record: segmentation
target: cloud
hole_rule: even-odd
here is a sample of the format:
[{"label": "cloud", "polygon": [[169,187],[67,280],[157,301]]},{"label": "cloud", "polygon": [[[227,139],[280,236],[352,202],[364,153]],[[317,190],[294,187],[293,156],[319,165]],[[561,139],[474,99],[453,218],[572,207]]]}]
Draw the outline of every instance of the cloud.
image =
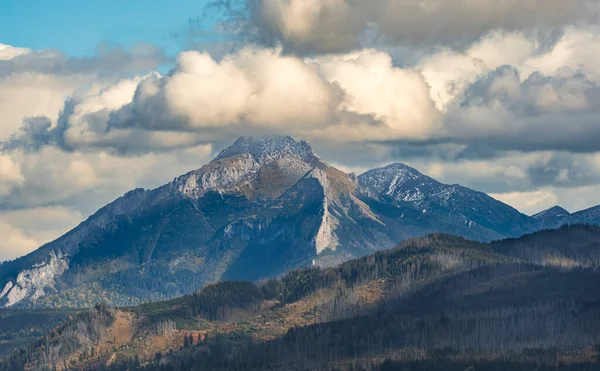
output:
[{"label": "cloud", "polygon": [[219,62],[213,60],[211,56],[197,52],[185,52],[179,55],[175,70],[163,78],[151,77],[140,84],[133,102],[111,117],[111,127],[142,127],[148,129],[202,131],[208,129],[242,126],[251,126],[267,128],[286,122],[291,125],[302,123],[306,126],[326,124],[334,113],[338,92],[309,65],[298,58],[281,56],[278,51],[269,49],[261,50],[245,49],[237,53],[229,55]]},{"label": "cloud", "polygon": [[18,165],[13,160],[10,156],[0,154],[0,197],[5,195],[10,194],[11,190],[23,183],[24,178]]},{"label": "cloud", "polygon": [[525,192],[512,192],[495,194],[491,194],[491,196],[503,202],[513,205],[518,205],[520,211],[530,215],[540,212],[554,206],[559,205],[573,213],[582,210],[595,206],[598,202],[598,195],[600,192],[600,185],[593,185],[571,188],[563,188],[545,187],[538,190]]},{"label": "cloud", "polygon": [[556,42],[548,52],[530,56],[522,63],[521,68],[525,75],[537,72],[550,76],[557,74],[562,69],[566,68],[580,71],[592,80],[598,83],[600,82],[600,65],[596,62],[600,56],[600,27],[596,26],[580,27],[569,26],[565,28],[563,34]]},{"label": "cloud", "polygon": [[166,58],[161,50],[153,47],[140,45],[127,50],[117,46],[100,46],[95,55],[88,57],[69,57],[57,50],[45,50],[37,51],[0,44],[0,108],[2,123],[0,127],[0,141],[7,140],[21,125],[27,119],[33,117],[47,117],[51,122],[56,122],[58,115],[65,103],[65,99],[94,84],[112,84],[116,80],[135,72],[154,69],[159,65],[165,62]]},{"label": "cloud", "polygon": [[96,76],[111,75],[109,76],[119,75],[123,76],[128,74],[149,71],[168,61],[162,49],[149,45],[139,44],[129,49],[124,48],[118,45],[106,44],[99,45],[94,55],[83,57],[68,56],[58,50],[51,49],[41,50],[33,50],[13,47],[0,43],[0,76],[8,76],[14,74],[34,72],[38,74],[48,75],[69,76],[81,74],[86,75],[91,74]]},{"label": "cloud", "polygon": [[217,0],[212,2],[212,10],[219,9],[227,16],[226,25],[252,40],[273,45],[282,44],[286,49],[301,53],[346,51],[375,44],[444,45],[461,45],[472,42],[492,30],[514,31],[519,30],[552,31],[565,25],[593,20],[598,10],[593,1],[581,0],[564,1],[560,0],[547,0],[543,2],[532,0],[468,0],[264,0]]},{"label": "cloud", "polygon": [[12,188],[0,196],[0,210],[13,210],[26,209],[39,206],[50,206],[61,205],[71,207],[85,215],[93,212],[98,208],[111,201],[129,190],[140,186],[153,187],[161,185],[186,172],[200,167],[207,162],[212,151],[212,145],[201,145],[194,147],[172,151],[167,154],[158,154],[150,153],[142,155],[123,157],[105,151],[67,152],[52,146],[44,147],[36,152],[17,150],[10,152],[10,159],[20,171],[20,175],[15,178],[18,183],[18,189]]},{"label": "cloud", "polygon": [[282,55],[278,49],[244,49],[217,62],[207,55],[197,52],[187,52],[180,55],[175,69],[165,77],[152,76],[140,83],[132,102],[112,114],[109,121],[110,129],[137,128],[162,131],[184,131],[201,133],[209,139],[247,132],[286,132],[310,138],[335,134],[337,140],[366,139],[381,139],[387,137],[422,137],[435,123],[436,118],[433,103],[429,98],[427,86],[422,76],[414,71],[394,67],[389,55],[371,49],[340,56],[328,56],[312,59],[304,59]]},{"label": "cloud", "polygon": [[4,220],[0,219],[0,233],[3,237],[3,241],[0,247],[0,261],[10,260],[26,254],[34,250],[40,246],[36,240],[27,236],[23,230],[16,228]]},{"label": "cloud", "polygon": [[59,77],[31,72],[8,75],[4,77],[0,76],[0,108],[2,123],[0,127],[0,141],[8,139],[21,125],[27,117],[46,117],[54,121],[58,118],[58,114],[63,106],[66,98],[81,86],[90,81],[90,77],[84,76],[69,76]]},{"label": "cloud", "polygon": [[425,80],[419,72],[394,66],[388,54],[370,49],[348,54],[307,59],[282,55],[279,49],[243,49],[218,61],[204,53],[188,52],[180,54],[176,67],[167,75],[154,74],[122,80],[115,84],[95,84],[86,91],[73,94],[65,103],[57,119],[39,117],[26,119],[20,129],[4,145],[5,150],[25,149],[33,152],[49,144],[70,151],[91,149],[110,150],[123,154],[133,154],[167,150],[234,138],[244,133],[289,133],[309,138],[332,136],[341,141],[393,138],[425,138],[435,127],[438,117]]},{"label": "cloud", "polygon": [[573,152],[594,152],[600,150],[599,144],[594,138],[600,135],[600,126],[598,122],[600,115],[600,86],[579,72],[565,70],[561,76],[546,76],[535,72],[523,81],[519,70],[513,67],[503,66],[487,74],[467,87],[462,95],[448,106],[444,119],[445,134],[458,142],[469,144],[485,141],[486,145],[501,150],[539,151],[550,150],[561,150]]},{"label": "cloud", "polygon": [[185,147],[191,147],[206,142],[196,135],[178,132],[155,132],[133,128],[108,130],[108,122],[111,114],[132,101],[135,92],[142,77],[121,80],[113,85],[100,83],[93,84],[89,90],[75,94],[63,102],[62,110],[55,120],[43,116],[39,117],[25,118],[19,130],[10,137],[2,146],[6,152],[21,148],[27,151],[37,151],[46,146],[54,146],[66,151],[97,149],[110,149],[117,153],[126,154],[133,154]]},{"label": "cloud", "polygon": [[6,212],[0,212],[0,233],[3,237],[0,247],[0,261],[11,259],[24,255],[34,250],[43,244],[52,240],[76,226],[81,221],[82,215],[79,213],[64,207],[58,206],[54,207],[42,207]]},{"label": "cloud", "polygon": [[31,52],[31,50],[26,48],[22,48],[14,47],[10,45],[0,43],[0,61],[3,61],[10,60],[20,55],[22,55],[27,54]]},{"label": "cloud", "polygon": [[370,138],[377,139],[385,137],[423,138],[436,129],[437,114],[433,102],[429,97],[429,89],[423,76],[415,70],[395,67],[389,54],[370,49],[339,56],[328,56],[315,59],[320,71],[328,81],[341,87],[345,96],[341,106],[342,110],[356,115],[371,116],[376,120],[385,124],[385,130],[371,135],[367,132],[360,133],[356,138]]},{"label": "cloud", "polygon": [[[166,150],[231,139],[241,134],[284,133],[316,140],[325,137],[348,143],[369,141],[386,143],[391,146],[409,145],[430,147],[451,144],[463,146],[457,158],[493,157],[506,150],[592,152],[599,150],[594,138],[599,133],[600,90],[596,81],[584,72],[596,68],[586,57],[570,59],[571,65],[561,66],[562,60],[556,56],[566,43],[594,43],[587,31],[569,30],[550,47],[520,32],[495,31],[486,35],[461,52],[444,47],[408,66],[398,67],[389,53],[371,49],[305,58],[285,54],[278,48],[244,48],[216,60],[208,54],[194,51],[181,53],[173,70],[164,76],[156,73],[122,80],[115,84],[95,84],[90,90],[73,95],[65,104],[56,125],[42,119],[28,120],[4,148],[24,147],[35,150],[41,145],[55,145],[68,151],[95,148],[127,155]],[[548,74],[530,70],[535,64],[543,64]]]},{"label": "cloud", "polygon": [[530,164],[527,171],[533,185],[537,187],[553,186],[557,188],[575,188],[595,185],[600,183],[600,154],[596,153],[580,155],[574,155],[562,152],[548,154],[539,158],[535,163]]},{"label": "cloud", "polygon": [[529,215],[532,215],[543,210],[553,207],[559,203],[558,198],[552,190],[546,189],[544,190],[539,190],[527,192],[510,192],[506,193],[490,194],[490,196],[502,202],[512,205],[520,205],[520,211]]},{"label": "cloud", "polygon": [[463,52],[446,47],[439,49],[435,52],[419,59],[414,68],[422,73],[431,89],[430,93],[432,98],[436,103],[437,108],[443,111],[452,100],[464,93],[468,86],[492,71],[502,66],[514,66],[518,68],[527,62],[533,56],[539,53],[540,48],[535,39],[529,38],[522,33],[515,32],[511,33],[495,31],[486,35],[471,45]]},{"label": "cloud", "polygon": [[[538,58],[539,49],[528,39],[518,34],[492,34],[482,39],[462,54],[444,49],[411,67],[397,67],[388,53],[370,49],[349,53],[306,58],[283,55],[279,49],[244,49],[217,61],[199,52],[182,52],[175,69],[165,76],[151,75],[138,82],[129,81],[120,108],[106,107],[93,113],[71,113],[65,142],[78,146],[87,144],[114,145],[130,131],[170,135],[174,145],[197,144],[200,138],[210,141],[233,137],[241,133],[287,133],[312,139],[326,137],[336,141],[384,141],[392,144],[399,141],[454,143],[466,146],[463,155],[477,156],[480,152],[479,144],[485,140],[486,148],[498,151],[511,150],[529,151],[562,150],[574,152],[593,152],[599,149],[595,136],[600,134],[599,118],[600,92],[598,84],[581,71],[557,67],[553,76],[534,72],[528,75],[520,70],[534,58]],[[493,45],[499,45],[499,51],[491,52]],[[511,56],[501,50],[514,50]],[[149,149],[151,144],[139,147]]]}]

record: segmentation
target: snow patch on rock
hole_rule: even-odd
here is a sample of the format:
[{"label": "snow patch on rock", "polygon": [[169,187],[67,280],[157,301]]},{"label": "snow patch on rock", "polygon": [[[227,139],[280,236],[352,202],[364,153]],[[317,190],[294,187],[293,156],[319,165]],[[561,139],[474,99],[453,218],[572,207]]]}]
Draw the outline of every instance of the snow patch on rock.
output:
[{"label": "snow patch on rock", "polygon": [[263,137],[241,137],[231,146],[223,150],[213,161],[217,161],[244,153],[251,154],[258,163],[262,165],[272,162],[278,158],[290,156],[294,156],[299,158],[306,162],[312,162],[317,158],[308,142],[304,141],[297,142],[289,136],[267,136]]}]

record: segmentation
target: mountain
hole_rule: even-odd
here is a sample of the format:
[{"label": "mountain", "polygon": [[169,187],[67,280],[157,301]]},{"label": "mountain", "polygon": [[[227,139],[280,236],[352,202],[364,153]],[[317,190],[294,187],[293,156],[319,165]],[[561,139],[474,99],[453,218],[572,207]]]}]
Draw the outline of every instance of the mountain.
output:
[{"label": "mountain", "polygon": [[572,214],[569,219],[569,223],[573,224],[576,223],[583,223],[596,225],[600,224],[600,206],[596,206]]},{"label": "mountain", "polygon": [[361,187],[361,197],[373,209],[385,216],[388,223],[394,223],[397,230],[414,229],[427,232],[436,231],[447,232],[479,240],[487,241],[510,236],[519,236],[537,229],[537,222],[507,205],[481,192],[474,191],[459,185],[446,185],[420,173],[416,170],[403,164],[393,164],[384,168],[371,170],[359,176],[358,181]]},{"label": "mountain", "polygon": [[[179,295],[191,292],[205,283],[218,280],[246,246],[283,211],[274,207],[275,201],[316,166],[326,168],[306,142],[297,142],[289,137],[270,138],[241,138],[206,165],[154,190],[137,189],[128,193],[100,210],[67,234],[24,257],[0,266],[1,297],[5,306],[37,304],[41,306],[68,306],[91,305],[102,300],[122,304]],[[308,232],[296,245],[315,243]],[[317,225],[319,216],[314,214],[313,223]],[[318,214],[321,206],[311,212]]]},{"label": "mountain", "polygon": [[[311,267],[290,272],[281,277],[258,284],[242,281],[221,282],[177,299],[118,309],[100,305],[84,311],[0,362],[0,371],[43,370],[172,370],[361,370],[598,370],[600,363],[600,270],[587,266],[590,256],[600,257],[600,228],[589,226],[570,226],[488,244],[443,234],[435,234],[405,241],[394,248],[328,268]],[[538,264],[538,256],[568,253],[578,269],[565,269],[546,258],[546,263]],[[532,250],[540,253],[531,259],[519,252]]]},{"label": "mountain", "polygon": [[136,189],[107,205],[65,235],[26,256],[0,265],[0,305],[7,307],[88,307],[102,301],[119,305],[127,305],[179,296],[221,279],[254,281],[277,276],[293,269],[309,266],[330,266],[383,249],[391,248],[401,241],[435,232],[445,232],[476,240],[488,241],[517,236],[539,229],[539,222],[484,194],[458,185],[445,185],[405,165],[397,164],[369,171],[357,177],[340,171],[321,160],[306,141],[298,142],[288,136],[274,137],[243,137],[221,152],[208,164],[154,190]]},{"label": "mountain", "polygon": [[569,212],[563,208],[559,206],[555,206],[551,208],[543,211],[532,216],[532,218],[538,221],[541,228],[547,229],[551,229],[567,223],[571,216]]},{"label": "mountain", "polygon": [[571,214],[566,210],[558,206],[556,206],[532,216],[533,219],[537,220],[541,228],[551,229],[556,228],[562,225],[573,224],[583,224],[600,225],[600,206],[597,206],[590,208]]}]

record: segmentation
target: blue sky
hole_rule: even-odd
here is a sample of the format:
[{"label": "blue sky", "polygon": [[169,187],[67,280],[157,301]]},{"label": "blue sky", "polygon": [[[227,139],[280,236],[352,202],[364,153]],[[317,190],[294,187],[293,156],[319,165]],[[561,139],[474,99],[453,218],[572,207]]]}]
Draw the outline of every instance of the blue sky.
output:
[{"label": "blue sky", "polygon": [[45,0],[0,0],[0,43],[35,49],[54,48],[59,49],[70,55],[87,55],[93,53],[99,43],[108,42],[129,46],[142,42],[163,47],[171,55],[186,47],[190,37],[185,36],[189,27],[188,22],[202,13],[207,0],[62,0],[55,1]]}]

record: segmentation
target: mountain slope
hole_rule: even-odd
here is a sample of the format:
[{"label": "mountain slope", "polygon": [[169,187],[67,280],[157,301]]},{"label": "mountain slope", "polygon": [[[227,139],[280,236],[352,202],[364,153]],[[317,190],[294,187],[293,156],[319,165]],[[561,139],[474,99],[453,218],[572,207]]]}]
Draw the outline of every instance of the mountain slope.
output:
[{"label": "mountain slope", "polygon": [[515,239],[510,239],[494,242],[492,244],[494,251],[504,255],[513,257],[542,266],[550,266],[569,269],[582,268],[600,268],[600,227],[589,225],[565,225],[556,230],[545,230]]},{"label": "mountain slope", "polygon": [[567,221],[572,224],[577,223],[583,223],[596,225],[600,225],[600,206],[596,206],[572,214]]},{"label": "mountain slope", "polygon": [[566,239],[576,246],[572,259],[585,261],[576,251],[584,252],[586,246],[600,246],[600,227],[574,226],[490,244],[481,243],[443,234],[437,234],[406,241],[394,248],[328,268],[313,267],[294,271],[259,285],[248,282],[221,282],[190,295],[172,300],[117,310],[99,306],[80,315],[0,364],[0,370],[17,371],[55,364],[59,370],[80,368],[90,370],[135,370],[138,364],[146,364],[145,370],[189,370],[193,368],[217,370],[376,370],[386,357],[402,364],[418,360],[439,365],[427,370],[442,370],[454,362],[466,362],[463,370],[483,362],[509,362],[513,367],[497,365],[489,370],[595,370],[598,366],[600,345],[600,271],[591,268],[564,269],[538,264],[526,257],[515,258],[512,252],[532,247],[543,238],[547,250],[560,251]]},{"label": "mountain slope", "polygon": [[244,236],[219,233],[242,220],[263,213],[268,202],[280,195],[320,162],[306,142],[299,143],[288,137],[271,138],[241,138],[206,166],[177,178],[173,182],[151,191],[141,190],[132,191],[101,209],[69,233],[24,257],[0,266],[0,279],[3,289],[0,296],[5,306],[38,303],[43,306],[66,305],[90,305],[104,299],[116,303],[127,304],[131,298],[136,301],[174,296],[189,292],[207,282],[215,281],[243,246]]},{"label": "mountain slope", "polygon": [[457,185],[446,185],[420,173],[416,170],[403,164],[393,164],[383,168],[371,170],[359,176],[358,181],[361,187],[361,195],[368,204],[393,220],[396,225],[406,227],[407,223],[416,230],[445,232],[485,241],[511,236],[516,237],[536,229],[538,223],[515,209],[485,194]]},{"label": "mountain slope", "polygon": [[71,307],[91,306],[100,301],[124,305],[179,296],[221,279],[259,280],[311,265],[329,266],[395,246],[400,241],[434,232],[444,232],[482,241],[518,236],[538,229],[539,222],[484,194],[456,185],[444,185],[400,163],[370,171],[356,178],[328,165],[317,156],[307,142],[283,137],[243,137],[221,152],[208,164],[154,190],[135,189],[101,209],[67,234],[24,257],[0,265],[0,306]]},{"label": "mountain slope", "polygon": [[557,228],[558,227],[569,222],[571,215],[568,211],[563,208],[559,206],[555,206],[551,208],[543,211],[532,216],[532,218],[538,221],[540,228],[547,229]]}]

